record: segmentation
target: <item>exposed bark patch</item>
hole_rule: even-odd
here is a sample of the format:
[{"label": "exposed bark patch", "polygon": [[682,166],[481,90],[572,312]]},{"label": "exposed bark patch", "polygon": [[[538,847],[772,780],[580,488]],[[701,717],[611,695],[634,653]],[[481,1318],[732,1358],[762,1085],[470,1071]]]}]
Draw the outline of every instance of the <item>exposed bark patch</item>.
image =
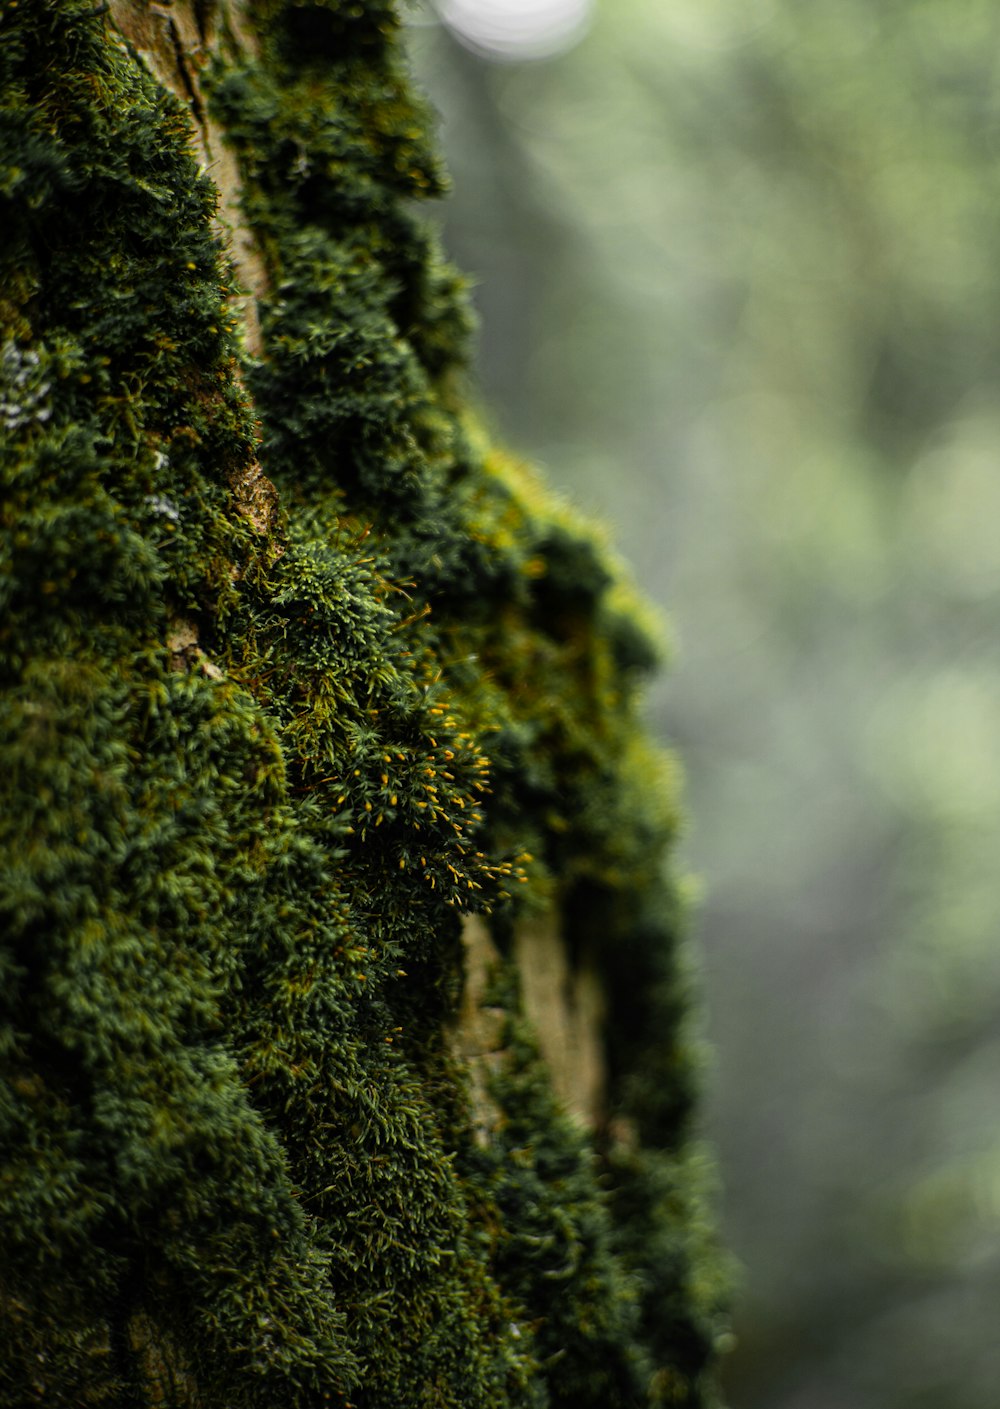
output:
[{"label": "exposed bark patch", "polygon": [[223,672],[205,653],[198,644],[198,629],[195,623],[185,618],[176,618],[172,623],[167,639],[167,645],[170,652],[172,669],[185,670],[195,665],[210,679],[219,680],[224,678]]},{"label": "exposed bark patch", "polygon": [[452,1035],[453,1049],[470,1077],[474,1138],[479,1145],[486,1146],[501,1117],[499,1109],[489,1093],[489,1078],[498,1071],[503,1058],[503,1036],[507,1015],[503,1008],[483,1005],[492,972],[500,958],[484,920],[477,916],[466,916],[463,925],[463,942],[465,953],[465,978],[462,1003],[458,1021]]},{"label": "exposed bark patch", "polygon": [[[532,1026],[556,1093],[570,1115],[587,1128],[594,1129],[605,1115],[606,1072],[603,1045],[604,1001],[598,975],[592,964],[572,965],[555,918],[520,923],[515,934],[514,957],[519,974],[524,1011]],[[482,919],[471,915],[464,921],[465,977],[462,1005],[452,1047],[470,1075],[475,1139],[485,1145],[500,1115],[489,1093],[489,1079],[503,1062],[504,1009],[482,1005],[492,971],[501,958]]]},{"label": "exposed bark patch", "polygon": [[605,1001],[596,967],[585,959],[579,966],[572,964],[555,916],[541,921],[522,922],[515,932],[514,957],[520,975],[525,1013],[535,1029],[542,1055],[551,1073],[554,1089],[570,1114],[588,1128],[595,1128],[604,1117],[606,1076],[602,1034],[605,1014]]}]

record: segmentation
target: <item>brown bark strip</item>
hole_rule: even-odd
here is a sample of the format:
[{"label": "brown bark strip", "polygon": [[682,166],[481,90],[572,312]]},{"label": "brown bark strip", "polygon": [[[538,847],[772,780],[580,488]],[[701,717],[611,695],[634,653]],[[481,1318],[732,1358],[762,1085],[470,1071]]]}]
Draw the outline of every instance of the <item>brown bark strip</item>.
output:
[{"label": "brown bark strip", "polygon": [[585,959],[579,966],[572,964],[555,916],[543,920],[522,922],[515,931],[514,956],[521,979],[523,1008],[536,1033],[542,1055],[551,1073],[554,1089],[570,1115],[590,1130],[598,1127],[605,1115],[606,1075],[602,1033],[606,1007],[596,967]]},{"label": "brown bark strip", "polygon": [[465,980],[459,1017],[452,1034],[452,1049],[469,1076],[474,1140],[484,1147],[501,1119],[500,1112],[489,1093],[489,1076],[497,1072],[503,1059],[503,1035],[506,1018],[504,1009],[482,1005],[491,974],[500,957],[484,921],[478,915],[464,918],[462,935],[465,954]]},{"label": "brown bark strip", "polygon": [[[214,224],[232,259],[238,282],[244,292],[232,298],[232,307],[249,353],[256,358],[264,353],[257,302],[265,294],[268,282],[263,260],[241,210],[242,184],[237,159],[224,140],[223,131],[212,118],[201,88],[200,73],[214,54],[225,52],[231,56],[253,54],[253,38],[241,23],[238,4],[226,0],[108,0],[114,25],[161,85],[178,97],[191,114],[191,134],[196,153],[220,195]],[[278,495],[256,460],[230,480],[239,513],[262,535],[271,531],[275,524]]]},{"label": "brown bark strip", "polygon": [[[519,974],[524,1012],[533,1028],[556,1093],[568,1113],[585,1128],[595,1129],[605,1117],[606,1073],[603,1046],[604,1001],[598,976],[592,963],[573,967],[554,916],[541,921],[523,921],[515,932],[514,955]],[[500,956],[481,918],[470,916],[463,923],[466,977],[461,1010],[453,1036],[453,1048],[470,1075],[475,1139],[485,1145],[500,1116],[488,1092],[489,1077],[503,1061],[504,1009],[482,1006],[490,975]]]},{"label": "brown bark strip", "polygon": [[257,302],[267,290],[267,274],[259,251],[241,213],[242,185],[236,157],[224,142],[221,128],[212,119],[201,87],[200,74],[213,54],[227,52],[230,56],[253,53],[253,39],[241,23],[237,5],[228,0],[108,0],[113,23],[158,80],[187,106],[192,118],[192,136],[199,159],[220,193],[216,225],[231,254],[239,283],[246,292],[234,299],[234,309],[244,330],[247,349],[255,357],[263,353]]}]

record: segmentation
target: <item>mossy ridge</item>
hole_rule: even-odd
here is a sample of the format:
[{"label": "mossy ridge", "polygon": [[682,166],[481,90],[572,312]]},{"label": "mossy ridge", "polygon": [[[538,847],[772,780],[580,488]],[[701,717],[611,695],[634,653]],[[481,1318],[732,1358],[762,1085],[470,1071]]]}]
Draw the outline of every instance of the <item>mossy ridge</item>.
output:
[{"label": "mossy ridge", "polygon": [[[156,1365],[176,1371],[179,1399],[270,1404],[363,1394],[363,1358],[377,1357],[381,1402],[495,1404],[524,1381],[530,1357],[482,1334],[505,1307],[475,1258],[462,1257],[463,1206],[421,1079],[401,1051],[421,1051],[420,1028],[437,1032],[459,961],[429,917],[461,895],[454,827],[435,838],[435,806],[411,804],[431,863],[409,880],[415,968],[412,990],[391,1010],[378,992],[399,959],[366,943],[378,874],[345,898],[347,824],[309,770],[316,761],[280,709],[269,719],[245,688],[220,678],[221,642],[240,654],[236,619],[252,624],[279,679],[312,678],[317,627],[327,626],[360,653],[345,678],[363,695],[337,714],[371,741],[372,690],[386,694],[412,764],[454,741],[472,792],[484,764],[467,739],[457,740],[428,687],[396,668],[406,652],[364,571],[320,537],[263,543],[238,515],[228,483],[254,456],[254,427],[238,384],[218,255],[209,233],[213,193],[194,171],[177,107],[148,81],[89,9],[45,5],[3,35],[10,125],[42,174],[14,170],[4,260],[13,293],[4,355],[6,446],[4,671],[11,783],[40,805],[8,811],[10,854],[24,861],[8,894],[11,948],[5,957],[24,1037],[10,1031],[8,1235],[11,1251],[3,1307],[15,1330],[3,1368],[12,1397],[77,1404],[80,1394],[122,1403],[150,1391]],[[198,627],[190,674],[177,674],[164,642],[188,615]],[[301,660],[285,645],[302,606]],[[357,621],[338,595],[353,570]],[[100,810],[107,775],[121,816]],[[411,1010],[416,1040],[392,1036]],[[55,1164],[38,1167],[28,1151],[49,1147]],[[483,892],[499,871],[480,855]],[[178,297],[178,279],[194,283],[193,299]],[[46,1346],[43,1375],[30,1352]]]},{"label": "mossy ridge", "polygon": [[246,691],[203,673],[173,671],[166,641],[177,615],[192,613],[205,625],[221,620],[233,599],[233,579],[262,549],[234,511],[225,476],[254,456],[254,425],[236,380],[225,276],[209,229],[215,195],[189,159],[185,115],[137,67],[90,6],[65,1],[6,9],[0,34],[5,152],[2,203],[3,624],[0,645],[4,856],[3,1213],[3,1398],[15,1403],[130,1403],[152,1391],[151,1366],[173,1363],[186,1399],[194,1383],[207,1402],[273,1403],[277,1394],[342,1396],[358,1374],[329,1291],[328,1258],[297,1198],[280,1144],[248,1099],[223,1018],[245,940],[234,899],[262,886],[261,824],[271,818],[275,853],[288,844],[283,769],[273,729]]},{"label": "mossy ridge", "polygon": [[[379,9],[379,22],[348,5],[258,5],[265,31],[264,62],[220,66],[212,82],[214,107],[244,166],[246,212],[267,253],[275,292],[263,311],[267,357],[250,375],[266,430],[266,466],[287,497],[372,529],[370,544],[387,579],[412,582],[417,608],[433,607],[428,634],[465,709],[476,677],[504,672],[493,706],[476,703],[477,721],[486,735],[504,734],[520,756],[509,777],[555,794],[582,780],[544,827],[551,851],[557,833],[569,834],[550,858],[562,879],[574,834],[580,865],[608,865],[614,851],[621,859],[617,884],[625,884],[629,858],[649,872],[675,825],[652,789],[632,789],[627,816],[620,779],[623,754],[644,752],[641,769],[648,772],[654,754],[636,730],[637,680],[658,655],[631,602],[623,606],[619,573],[597,538],[505,457],[484,453],[477,433],[459,414],[456,390],[466,348],[465,306],[430,237],[405,203],[439,191],[440,179],[423,139],[424,111],[408,98],[389,10]],[[429,358],[418,336],[429,321],[452,330],[437,355]],[[297,47],[302,33],[330,36],[329,50]],[[492,652],[486,668],[464,665],[484,643]],[[522,827],[538,809],[535,798],[514,808]],[[504,754],[506,741],[492,740],[490,755]],[[539,693],[528,697],[533,673]]]},{"label": "mossy ridge", "polygon": [[[268,256],[274,295],[264,309],[265,361],[250,374],[266,429],[267,467],[287,498],[362,528],[386,578],[406,574],[415,615],[433,608],[423,639],[431,643],[443,708],[481,736],[492,765],[487,837],[493,851],[525,859],[535,900],[570,902],[570,944],[593,941],[610,977],[629,951],[654,980],[637,1026],[626,977],[610,986],[623,1023],[611,1025],[618,1058],[612,1094],[649,1137],[679,1152],[687,1139],[695,1059],[683,1019],[691,995],[677,965],[677,897],[659,873],[676,824],[670,763],[652,749],[637,726],[638,684],[658,652],[602,543],[509,458],[487,450],[460,410],[467,319],[460,286],[404,202],[438,192],[441,179],[423,138],[425,114],[407,95],[392,11],[328,3],[257,5],[264,41],[262,62],[219,67],[213,79],[214,103],[243,163],[246,210]],[[705,1369],[718,1327],[718,1306],[709,1299],[654,1340],[652,1394],[692,1404],[711,1400]],[[680,1224],[699,1205],[693,1196],[644,1206],[671,1242],[676,1303],[684,1303],[696,1263],[713,1254],[679,1238]],[[642,1318],[655,1325],[654,1299],[662,1289],[643,1246],[625,1230],[617,1249],[647,1290]],[[505,1289],[514,1290],[527,1319],[550,1300],[541,1279],[499,1266],[494,1251],[491,1262]],[[563,1310],[584,1320],[608,1308],[613,1293],[591,1280],[563,1288]],[[597,923],[572,901],[589,887],[611,897]],[[498,1216],[493,1195],[467,1171],[467,1183],[486,1223]],[[605,1167],[606,1179],[639,1187],[645,1175],[620,1158]],[[656,1053],[656,1076],[638,1076],[630,1060]],[[595,1218],[608,1218],[593,1182]],[[594,1181],[595,1168],[584,1159],[579,1178]],[[623,897],[644,896],[641,915]],[[516,1238],[517,1211],[505,1211]]]}]

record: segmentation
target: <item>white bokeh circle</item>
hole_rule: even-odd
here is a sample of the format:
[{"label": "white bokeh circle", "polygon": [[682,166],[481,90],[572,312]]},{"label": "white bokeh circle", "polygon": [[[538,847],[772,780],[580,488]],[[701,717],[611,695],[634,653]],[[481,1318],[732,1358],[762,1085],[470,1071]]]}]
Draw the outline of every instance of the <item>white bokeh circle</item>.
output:
[{"label": "white bokeh circle", "polygon": [[444,23],[468,46],[493,57],[511,59],[544,57],[567,49],[581,37],[586,28],[593,9],[593,0],[436,0],[436,7]]}]

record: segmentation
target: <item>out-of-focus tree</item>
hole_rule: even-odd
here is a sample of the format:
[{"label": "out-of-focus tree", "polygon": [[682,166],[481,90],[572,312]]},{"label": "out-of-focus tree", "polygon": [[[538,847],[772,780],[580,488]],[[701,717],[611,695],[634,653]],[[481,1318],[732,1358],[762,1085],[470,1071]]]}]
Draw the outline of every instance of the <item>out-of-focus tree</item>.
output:
[{"label": "out-of-focus tree", "polygon": [[506,431],[616,526],[647,587],[670,603],[681,641],[680,667],[653,705],[658,726],[683,745],[694,823],[687,854],[705,878],[706,989],[719,1056],[713,1126],[724,1157],[730,1236],[747,1266],[730,1393],[741,1409],[973,1409],[990,1400],[1000,1362],[991,1315],[1000,1287],[1000,1133],[995,1116],[1000,890],[1000,662],[996,642],[1000,499],[1000,105],[996,8],[976,0],[905,4],[615,0],[573,50],[543,62],[507,63],[464,47],[426,11],[412,31],[412,52],[439,108],[455,186],[445,236],[462,263],[478,269],[485,327],[480,373]]}]

